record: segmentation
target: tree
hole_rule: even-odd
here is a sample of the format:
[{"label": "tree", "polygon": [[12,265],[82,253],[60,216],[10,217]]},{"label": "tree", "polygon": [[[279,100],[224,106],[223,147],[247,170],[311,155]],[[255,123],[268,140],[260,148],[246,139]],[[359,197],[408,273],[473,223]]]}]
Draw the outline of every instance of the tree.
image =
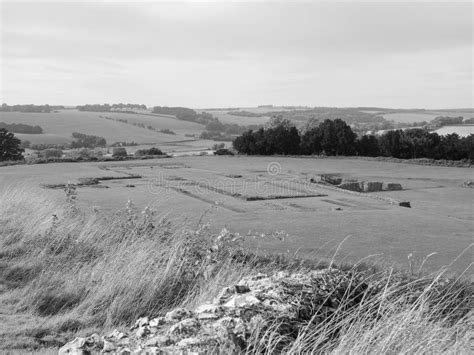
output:
[{"label": "tree", "polygon": [[283,118],[283,115],[279,114],[281,115],[273,115],[267,123],[265,124],[265,128],[268,129],[279,127],[283,127],[287,129],[291,128],[293,125],[290,120]]},{"label": "tree", "polygon": [[457,160],[462,158],[462,157],[459,151],[460,142],[460,138],[458,134],[454,133],[453,133],[443,137],[441,141],[443,152],[443,159],[452,160]]},{"label": "tree", "polygon": [[318,126],[319,131],[321,149],[328,155],[349,155],[354,154],[356,150],[355,147],[356,134],[352,130],[343,120],[339,119],[331,120],[327,119]]},{"label": "tree", "polygon": [[380,155],[379,145],[378,141],[376,137],[372,135],[363,135],[357,142],[357,151],[360,156],[366,156],[375,157]]},{"label": "tree", "polygon": [[299,133],[297,129],[293,126],[288,127],[284,125],[276,126],[276,127],[265,130],[264,138],[267,151],[268,154],[299,154],[300,138]]},{"label": "tree", "polygon": [[340,119],[336,119],[333,121],[335,133],[336,131],[337,142],[336,155],[350,155],[354,154],[356,150],[355,148],[355,144],[357,136],[352,130],[350,126],[346,124],[346,122]]},{"label": "tree", "polygon": [[313,129],[318,127],[321,122],[320,121],[317,117],[313,115],[311,116],[310,116],[308,120],[301,130],[302,133],[304,134],[309,131]]},{"label": "tree", "polygon": [[474,160],[474,134],[472,134],[468,136],[460,139],[458,146],[458,150],[459,150],[462,156],[462,158],[467,159]]},{"label": "tree", "polygon": [[379,146],[382,154],[385,156],[400,158],[401,137],[402,131],[400,130],[392,130],[384,133],[379,139]]},{"label": "tree", "polygon": [[255,147],[255,135],[256,135],[252,130],[248,130],[250,131],[245,132],[240,136],[236,138],[233,142],[233,146],[238,152],[246,154],[257,154]]},{"label": "tree", "polygon": [[5,129],[0,129],[0,161],[17,160],[23,160],[23,154],[24,150],[21,146],[21,141],[17,138],[10,132]]},{"label": "tree", "polygon": [[315,154],[319,154],[322,150],[321,145],[322,135],[321,131],[318,127],[314,127],[304,132],[301,138],[301,150],[302,154],[308,154],[306,155]]},{"label": "tree", "polygon": [[127,157],[127,152],[125,148],[121,147],[116,147],[112,149],[114,150],[113,151],[112,155],[114,158],[118,158]]}]

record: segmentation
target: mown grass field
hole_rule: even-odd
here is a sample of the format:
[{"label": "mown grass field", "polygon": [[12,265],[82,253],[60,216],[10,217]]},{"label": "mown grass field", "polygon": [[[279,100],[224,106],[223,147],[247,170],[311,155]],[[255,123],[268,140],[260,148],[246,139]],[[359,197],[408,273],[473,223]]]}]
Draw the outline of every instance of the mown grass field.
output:
[{"label": "mown grass field", "polygon": [[[131,173],[141,175],[141,179],[104,181],[97,186],[78,188],[78,204],[89,210],[94,206],[101,210],[111,212],[123,207],[131,199],[142,209],[149,204],[177,221],[193,226],[205,219],[216,231],[224,226],[241,233],[271,234],[282,230],[281,239],[252,238],[247,241],[248,245],[276,253],[297,254],[309,257],[326,257],[332,255],[339,244],[344,241],[338,252],[339,257],[351,262],[373,255],[372,260],[404,266],[420,262],[429,254],[434,253],[425,263],[424,267],[430,270],[449,264],[472,242],[473,223],[472,206],[474,195],[472,188],[464,187],[463,183],[472,179],[472,169],[421,166],[405,164],[349,159],[322,159],[266,157],[181,157],[157,160],[105,163],[73,163],[49,165],[14,166],[1,168],[0,183],[5,187],[19,182],[38,187],[40,183],[59,183],[76,182],[80,177],[121,176]],[[404,190],[357,195],[341,191],[328,190],[315,184],[306,184],[309,178],[320,173],[339,173],[348,179],[402,183]],[[468,251],[454,262],[453,269],[463,271],[471,263],[472,251]],[[369,194],[411,202],[412,209],[391,205],[387,201],[367,197]],[[275,175],[270,175],[266,168],[275,162],[281,170]],[[60,190],[44,190],[59,199],[64,193]],[[255,201],[255,196],[266,198]]]}]

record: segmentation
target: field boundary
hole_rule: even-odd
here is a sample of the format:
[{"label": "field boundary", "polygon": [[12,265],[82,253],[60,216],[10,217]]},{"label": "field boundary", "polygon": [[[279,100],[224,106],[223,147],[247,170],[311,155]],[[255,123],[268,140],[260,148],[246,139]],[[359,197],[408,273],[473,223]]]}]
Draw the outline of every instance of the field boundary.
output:
[{"label": "field boundary", "polygon": [[328,156],[306,155],[253,155],[237,154],[236,157],[262,157],[267,158],[271,157],[280,158],[288,158],[311,159],[334,159],[343,160],[347,159],[352,160],[359,160],[383,162],[427,166],[461,168],[474,168],[474,164],[470,162],[451,160],[437,160],[425,158],[409,159],[401,159],[390,157],[376,157],[354,156]]}]

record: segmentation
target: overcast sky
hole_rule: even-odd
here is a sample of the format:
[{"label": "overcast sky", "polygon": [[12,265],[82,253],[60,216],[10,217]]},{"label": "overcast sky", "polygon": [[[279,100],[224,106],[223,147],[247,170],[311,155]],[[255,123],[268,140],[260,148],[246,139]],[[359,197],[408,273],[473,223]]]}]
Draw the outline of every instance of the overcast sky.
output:
[{"label": "overcast sky", "polygon": [[131,102],[152,105],[176,105],[192,107],[241,107],[268,104],[322,106],[356,106],[448,108],[474,106],[472,101],[473,15],[472,3],[402,2],[355,3],[343,2],[290,2],[178,2],[129,2],[1,2],[1,102],[12,104],[25,103],[74,104]]}]

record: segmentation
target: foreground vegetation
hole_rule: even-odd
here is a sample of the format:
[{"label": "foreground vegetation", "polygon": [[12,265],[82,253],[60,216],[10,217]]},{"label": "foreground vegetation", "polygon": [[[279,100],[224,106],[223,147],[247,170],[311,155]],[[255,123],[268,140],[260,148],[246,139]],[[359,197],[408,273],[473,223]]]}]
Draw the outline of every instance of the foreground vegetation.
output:
[{"label": "foreground vegetation", "polygon": [[[76,189],[67,185],[64,199],[54,199],[41,190],[26,187],[5,189],[0,195],[2,210],[0,217],[0,310],[9,309],[13,323],[0,325],[0,343],[5,348],[59,346],[76,334],[88,334],[116,327],[127,327],[139,317],[161,315],[177,306],[190,307],[212,298],[221,288],[234,283],[243,276],[260,272],[272,273],[281,270],[302,271],[336,265],[330,262],[257,254],[246,249],[243,237],[225,230],[214,236],[203,223],[188,229],[147,208],[139,212],[130,201],[124,210],[108,217],[95,210],[78,210]],[[336,316],[317,324],[308,322],[308,327],[282,350],[290,353],[315,351],[324,352],[424,352],[431,353],[468,351],[468,332],[472,315],[468,313],[471,307],[472,287],[463,277],[447,278],[447,268],[430,275],[421,275],[422,265],[403,272],[390,268],[383,270],[360,263],[344,267],[356,281],[369,285],[357,307],[345,307],[350,300],[341,302],[335,311]],[[254,336],[250,351],[271,353],[279,339],[271,329]],[[25,322],[24,318],[36,320]]]}]

